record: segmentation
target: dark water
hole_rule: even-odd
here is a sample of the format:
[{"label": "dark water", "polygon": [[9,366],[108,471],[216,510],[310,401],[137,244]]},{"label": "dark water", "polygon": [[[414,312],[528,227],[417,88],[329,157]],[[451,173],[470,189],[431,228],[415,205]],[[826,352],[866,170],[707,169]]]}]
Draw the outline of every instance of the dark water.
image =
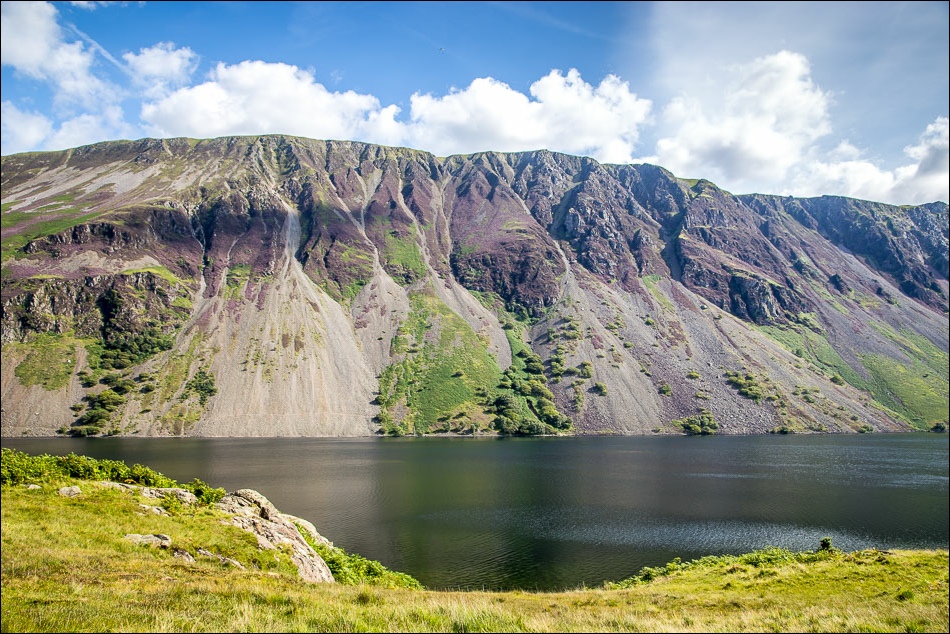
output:
[{"label": "dark water", "polygon": [[321,533],[342,547],[414,576],[431,589],[564,589],[621,579],[679,556],[685,560],[712,554],[737,554],[768,546],[810,551],[827,535],[838,549],[948,548],[948,435],[919,434],[826,436],[525,438],[521,439],[193,439],[3,439],[2,445],[35,454],[79,454],[143,464],[184,483],[196,478],[226,489],[253,488],[267,496],[280,510],[312,521]]}]

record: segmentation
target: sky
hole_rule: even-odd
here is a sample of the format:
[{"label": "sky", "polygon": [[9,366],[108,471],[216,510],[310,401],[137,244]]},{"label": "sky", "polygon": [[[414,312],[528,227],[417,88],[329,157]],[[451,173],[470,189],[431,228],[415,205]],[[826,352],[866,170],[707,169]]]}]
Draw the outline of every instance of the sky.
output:
[{"label": "sky", "polygon": [[894,204],[920,204],[950,199],[948,2],[75,2],[3,1],[2,5],[0,147],[1,154],[62,149],[117,139],[276,134],[359,141],[424,150],[439,155],[548,150],[593,158],[603,163],[652,163],[682,178],[704,178],[735,194],[758,193],[801,196],[839,195]]}]

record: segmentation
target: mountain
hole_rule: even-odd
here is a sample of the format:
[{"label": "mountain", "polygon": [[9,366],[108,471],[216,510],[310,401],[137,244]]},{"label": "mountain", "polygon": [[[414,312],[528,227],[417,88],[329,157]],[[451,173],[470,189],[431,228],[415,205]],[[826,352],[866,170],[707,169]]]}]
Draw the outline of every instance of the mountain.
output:
[{"label": "mountain", "polygon": [[653,165],[613,165],[547,151],[440,157],[411,149],[277,136],[106,142],[59,152],[20,154],[2,157],[2,435],[358,436],[385,433],[627,434],[905,431],[945,427],[948,416],[948,206],[944,203],[901,207],[839,197],[732,196],[706,180],[687,181]]}]

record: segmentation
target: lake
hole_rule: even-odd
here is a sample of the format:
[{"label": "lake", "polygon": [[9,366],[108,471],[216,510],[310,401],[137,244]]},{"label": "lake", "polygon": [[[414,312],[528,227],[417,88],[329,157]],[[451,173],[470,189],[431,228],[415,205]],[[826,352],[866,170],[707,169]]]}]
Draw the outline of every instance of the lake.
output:
[{"label": "lake", "polygon": [[184,484],[196,478],[229,491],[247,487],[261,492],[280,510],[306,519],[338,546],[414,576],[429,589],[506,589],[551,590],[595,586],[634,575],[641,567],[717,554],[738,554],[770,546],[812,551],[826,535],[839,549],[948,548],[948,434],[914,433],[910,434],[534,438],[298,438],[262,439],[186,438],[1,439],[3,446],[35,454],[80,454],[146,465]]}]

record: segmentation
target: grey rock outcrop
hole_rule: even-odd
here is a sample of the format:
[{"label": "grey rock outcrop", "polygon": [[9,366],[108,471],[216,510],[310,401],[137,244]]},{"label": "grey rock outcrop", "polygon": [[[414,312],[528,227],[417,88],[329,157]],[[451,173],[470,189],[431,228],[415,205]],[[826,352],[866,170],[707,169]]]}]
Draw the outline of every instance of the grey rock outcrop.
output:
[{"label": "grey rock outcrop", "polygon": [[[250,489],[241,489],[225,496],[216,505],[217,509],[233,515],[233,524],[256,535],[259,546],[264,549],[275,549],[282,545],[290,546],[292,553],[291,557],[302,579],[310,583],[335,582],[332,574],[326,563],[306,541],[291,516],[280,513],[269,500],[258,492]],[[305,530],[311,532],[312,525],[305,526]],[[317,535],[315,528],[312,533]]]}]

